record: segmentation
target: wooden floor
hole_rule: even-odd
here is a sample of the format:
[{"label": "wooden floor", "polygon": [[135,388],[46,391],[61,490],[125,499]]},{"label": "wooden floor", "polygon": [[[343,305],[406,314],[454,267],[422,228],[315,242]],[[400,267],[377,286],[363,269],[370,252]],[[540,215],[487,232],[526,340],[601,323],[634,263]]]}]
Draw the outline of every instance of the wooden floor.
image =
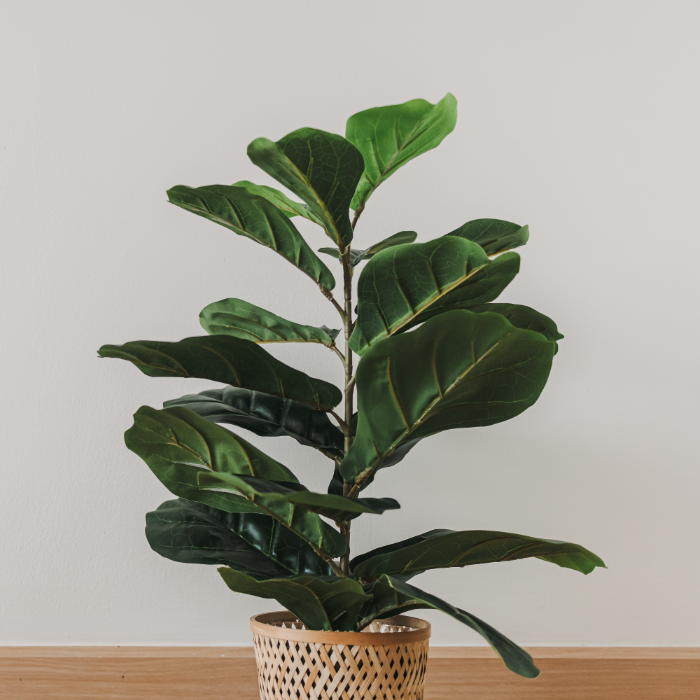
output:
[{"label": "wooden floor", "polygon": [[[258,700],[255,665],[252,648],[63,647],[0,647],[0,698],[10,700],[74,700],[83,699],[156,700]],[[525,680],[507,671],[489,649],[435,647],[431,649],[426,688],[426,700],[700,700],[700,649],[597,648],[579,649],[547,648],[530,649],[542,673],[537,680]]]}]

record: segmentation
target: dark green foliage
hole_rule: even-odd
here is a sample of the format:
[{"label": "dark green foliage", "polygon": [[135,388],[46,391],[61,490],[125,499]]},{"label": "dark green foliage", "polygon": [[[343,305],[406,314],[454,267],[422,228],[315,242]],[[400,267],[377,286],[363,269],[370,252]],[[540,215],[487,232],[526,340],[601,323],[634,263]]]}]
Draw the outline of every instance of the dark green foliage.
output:
[{"label": "dark green foliage", "polygon": [[332,573],[330,566],[319,557],[308,544],[295,535],[287,528],[266,514],[258,513],[230,513],[202,504],[182,499],[165,501],[156,511],[146,515],[146,533],[150,546],[162,556],[179,562],[201,564],[224,565],[249,574],[265,578],[305,574],[328,575]]},{"label": "dark green foliage", "polygon": [[489,256],[498,254],[526,244],[529,238],[529,226],[522,226],[509,222],[492,219],[478,219],[464,224],[460,227],[446,235],[461,238],[472,241],[480,245]]},{"label": "dark green foliage", "polygon": [[258,345],[248,340],[222,335],[188,338],[178,342],[133,341],[120,346],[106,345],[99,349],[100,356],[129,360],[145,374],[154,377],[196,377],[225,383],[234,386],[292,399],[326,411],[336,406],[342,399],[342,394],[336,387],[327,382],[313,378],[279,361]]},{"label": "dark green foliage", "polygon": [[515,417],[534,404],[547,381],[555,345],[538,333],[514,328],[502,315],[454,310],[432,319],[413,332],[385,339],[365,353],[357,370],[358,402],[358,420],[356,437],[340,468],[341,474],[351,482],[364,481],[402,444],[428,437],[444,430],[492,425]]},{"label": "dark green foliage", "polygon": [[248,146],[248,155],[254,163],[302,199],[316,219],[324,228],[327,234],[339,248],[344,248],[350,244],[353,234],[348,212],[350,203],[364,168],[362,155],[351,143],[340,136],[314,129],[303,128],[289,134],[276,143],[264,138],[257,139]]},{"label": "dark green foliage", "polygon": [[179,185],[167,191],[170,202],[229,229],[275,251],[305,273],[321,286],[332,290],[336,281],[330,271],[312,250],[288,218],[267,200],[242,187],[216,185],[194,188]]},{"label": "dark green foliage", "polygon": [[364,582],[375,580],[384,574],[395,576],[417,575],[429,569],[462,567],[477,564],[510,561],[526,558],[536,558],[587,574],[597,567],[604,567],[603,562],[595,555],[579,545],[551,540],[546,540],[509,533],[486,531],[466,531],[434,530],[398,543],[377,549],[350,560],[354,576]]},{"label": "dark green foliage", "polygon": [[486,640],[503,660],[510,670],[526,678],[536,678],[540,671],[535,667],[531,656],[494,628],[472,615],[395,577],[383,575],[369,590],[372,598],[362,611],[365,616],[362,621],[396,615],[419,609],[434,609],[445,613],[474,630]]},{"label": "dark green foliage", "polygon": [[194,395],[188,395],[165,402],[164,407],[182,406],[211,422],[228,424],[241,427],[261,436],[274,437],[285,436],[292,437],[302,444],[320,449],[342,457],[343,441],[343,434],[329,419],[327,413],[300,402],[242,388],[227,386],[219,389],[207,390]]},{"label": "dark green foliage", "polygon": [[331,348],[333,340],[324,329],[291,322],[254,305],[239,299],[225,299],[208,305],[200,313],[200,324],[211,335],[228,335],[249,340],[255,343],[271,343],[298,342],[319,343]]},{"label": "dark green foliage", "polygon": [[[350,263],[353,268],[364,260],[368,260],[383,250],[400,245],[412,243],[417,239],[417,232],[408,231],[404,231],[393,235],[366,249],[362,250],[350,250]],[[339,260],[341,258],[339,250],[334,248],[322,248],[317,251],[329,255]]]},{"label": "dark green foliage", "polygon": [[362,272],[358,285],[358,317],[349,345],[359,355],[382,339],[408,329],[445,311],[493,301],[513,279],[519,270],[519,257],[514,252],[490,262],[482,248],[473,242],[452,237],[445,237],[428,243],[397,247],[386,251],[369,262]]},{"label": "dark green foliage", "polygon": [[[101,347],[99,355],[127,360],[152,377],[192,377],[219,382],[221,386],[167,401],[163,410],[141,407],[125,436],[126,444],[176,497],[146,516],[146,535],[153,550],[177,562],[217,565],[224,582],[233,591],[277,601],[315,630],[359,631],[374,620],[422,609],[439,610],[483,636],[513,672],[532,679],[539,674],[530,655],[479,618],[408,583],[428,570],[535,558],[586,574],[605,563],[581,545],[504,532],[432,530],[362,553],[350,549],[350,528],[361,515],[379,515],[400,508],[394,498],[371,498],[360,495],[373,482],[385,488],[407,470],[380,471],[421,455],[427,470],[439,467],[424,447],[411,451],[425,439],[448,430],[489,426],[514,418],[536,402],[549,377],[560,334],[555,321],[530,307],[496,300],[520,271],[520,256],[511,249],[527,244],[529,227],[490,218],[473,220],[448,233],[418,244],[416,232],[405,231],[352,247],[357,223],[374,191],[402,166],[439,145],[456,126],[456,99],[449,93],[435,105],[421,99],[363,111],[349,118],[345,136],[302,127],[275,142],[259,137],[247,147],[251,160],[296,196],[248,181],[192,188],[179,185],[168,191],[169,201],[274,251],[314,280],[339,316],[342,331],[311,317],[315,325],[298,324],[236,297],[208,304],[199,316],[207,335],[175,342],[137,341]],[[315,450],[312,463],[327,459],[328,493],[312,492],[285,466],[218,422],[265,437],[287,437]],[[343,364],[342,389],[285,364],[260,346],[270,343],[305,343],[317,346],[310,352],[331,352]],[[298,216],[321,226],[334,245],[318,251],[333,258],[344,284],[334,297],[335,278],[290,220]],[[434,495],[426,488],[423,507],[437,507]],[[353,300],[353,277],[360,262],[364,264]],[[442,203],[425,200],[423,206],[440,207]]]},{"label": "dark green foliage", "polygon": [[361,607],[371,598],[364,591],[358,582],[351,578],[342,578],[326,576],[287,576],[283,578],[271,579],[248,575],[230,568],[221,568],[219,572],[227,585],[234,591],[269,599],[275,599],[305,623],[310,629],[323,630],[356,631]]}]

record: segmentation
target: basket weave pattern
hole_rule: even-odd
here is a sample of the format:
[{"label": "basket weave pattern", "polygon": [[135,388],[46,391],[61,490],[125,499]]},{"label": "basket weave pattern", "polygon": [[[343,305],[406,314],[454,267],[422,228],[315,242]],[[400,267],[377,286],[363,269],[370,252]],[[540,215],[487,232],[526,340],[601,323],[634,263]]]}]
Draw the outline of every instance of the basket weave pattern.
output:
[{"label": "basket weave pattern", "polygon": [[[400,617],[385,621],[362,633],[315,633],[305,629],[296,618],[285,616],[285,620],[265,625],[272,628],[269,635],[257,625],[253,630],[261,700],[422,700],[428,652],[429,624],[413,618]],[[334,643],[330,638],[348,637],[348,644]],[[277,637],[282,624],[285,638]],[[327,637],[318,641],[312,641],[311,636]],[[411,637],[424,637],[413,641]]]}]

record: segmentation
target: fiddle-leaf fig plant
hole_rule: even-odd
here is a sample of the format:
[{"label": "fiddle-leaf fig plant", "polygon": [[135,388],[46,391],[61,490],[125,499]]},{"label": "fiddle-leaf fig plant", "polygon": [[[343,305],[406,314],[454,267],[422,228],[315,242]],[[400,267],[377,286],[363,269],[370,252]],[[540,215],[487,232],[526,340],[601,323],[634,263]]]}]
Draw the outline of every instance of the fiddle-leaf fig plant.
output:
[{"label": "fiddle-leaf fig plant", "polygon": [[[420,99],[361,112],[349,118],[344,136],[304,127],[276,141],[258,137],[247,149],[250,159],[289,192],[241,180],[232,185],[176,186],[167,192],[169,201],[272,250],[305,274],[329,301],[328,326],[285,319],[244,299],[230,298],[208,304],[199,315],[205,335],[172,342],[142,340],[101,347],[100,356],[127,360],[151,377],[197,377],[221,383],[221,387],[168,400],[162,409],[141,406],[125,436],[127,447],[141,457],[174,497],[146,516],[146,536],[154,551],[177,562],[217,565],[224,582],[234,591],[277,600],[312,630],[358,631],[379,619],[418,609],[438,609],[484,636],[512,671],[528,678],[539,674],[530,655],[485,622],[419,588],[414,580],[428,570],[534,558],[586,574],[604,565],[598,556],[576,544],[503,532],[434,530],[360,554],[350,547],[353,520],[400,508],[392,497],[363,497],[362,492],[384,468],[375,485],[390,493],[391,476],[400,477],[400,463],[418,442],[447,430],[488,426],[514,418],[536,403],[548,379],[561,334],[553,320],[526,306],[496,300],[519,272],[520,256],[512,250],[528,242],[529,227],[494,219],[475,219],[444,235],[417,244],[417,233],[403,230],[380,241],[356,241],[358,223],[376,189],[402,166],[439,145],[456,126],[456,100],[450,93],[435,105]],[[316,494],[302,485],[292,471],[244,439],[241,430],[260,436],[291,438],[328,459],[329,492]],[[264,347],[267,343],[316,343],[337,356],[342,369],[337,387],[274,358]],[[316,254],[294,224],[296,216],[318,225],[330,240]]]}]

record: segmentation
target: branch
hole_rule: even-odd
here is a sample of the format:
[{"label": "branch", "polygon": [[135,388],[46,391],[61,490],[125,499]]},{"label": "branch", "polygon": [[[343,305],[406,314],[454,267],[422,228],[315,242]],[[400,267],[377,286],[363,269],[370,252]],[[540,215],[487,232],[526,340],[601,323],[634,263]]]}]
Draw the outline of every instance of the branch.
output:
[{"label": "branch", "polygon": [[346,319],[345,313],[342,307],[338,303],[335,299],[331,291],[323,285],[318,285],[322,293],[334,306],[340,315],[344,324]]},{"label": "branch", "polygon": [[338,577],[347,577],[347,576],[340,567],[336,564],[334,560],[330,559],[326,559],[326,560],[329,564]]},{"label": "branch", "polygon": [[365,206],[365,204],[366,198],[355,211],[354,217],[351,225],[353,230],[353,232],[355,228],[358,220],[364,210]]},{"label": "branch", "polygon": [[342,460],[336,456],[322,448],[316,448],[317,450],[325,456],[332,460],[337,464],[339,464]]},{"label": "branch", "polygon": [[343,354],[334,343],[329,347],[338,355],[338,356],[343,364],[344,366],[345,362],[345,357]]}]

